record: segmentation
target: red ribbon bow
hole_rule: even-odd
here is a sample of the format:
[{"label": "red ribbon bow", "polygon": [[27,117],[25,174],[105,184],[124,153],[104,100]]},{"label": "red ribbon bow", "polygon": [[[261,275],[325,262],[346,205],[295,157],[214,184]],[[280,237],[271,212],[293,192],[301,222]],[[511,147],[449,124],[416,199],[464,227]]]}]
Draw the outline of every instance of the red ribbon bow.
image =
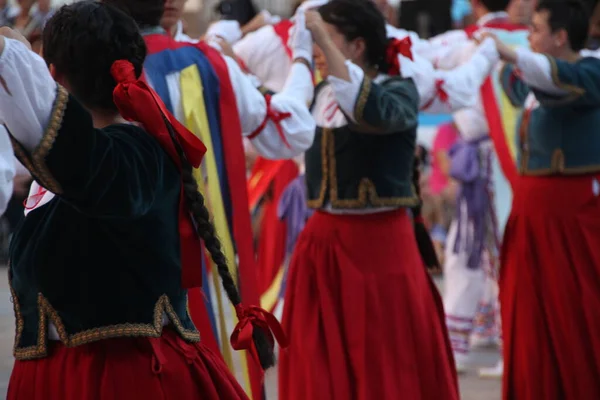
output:
[{"label": "red ribbon bow", "polygon": [[291,147],[286,138],[281,125],[281,121],[292,116],[290,112],[280,112],[272,109],[271,104],[271,95],[265,95],[266,105],[266,113],[265,117],[263,121],[257,129],[248,136],[248,139],[253,139],[259,134],[260,134],[265,127],[268,121],[271,120],[275,125],[279,135],[286,147],[291,148]]},{"label": "red ribbon bow", "polygon": [[400,61],[398,55],[401,55],[413,61],[412,49],[412,42],[409,36],[408,36],[401,40],[395,39],[390,39],[386,52],[386,61],[389,66],[388,75],[400,75]]},{"label": "red ribbon bow", "polygon": [[[128,60],[116,60],[111,67],[111,73],[117,84],[113,92],[113,100],[123,118],[129,121],[141,123],[147,132],[157,139],[163,149],[181,170],[181,160],[174,142],[169,133],[166,123],[170,123],[175,133],[176,139],[182,149],[188,162],[195,168],[199,167],[206,148],[200,140],[171,115],[157,94],[143,81],[136,77],[134,66]],[[182,270],[182,284],[184,288],[200,287],[202,283],[201,259],[202,247],[185,202],[182,183],[181,188],[178,220],[179,224]]]},{"label": "red ribbon bow", "polygon": [[242,304],[235,306],[237,316],[239,320],[230,338],[230,342],[233,349],[238,350],[249,350],[256,361],[260,366],[260,361],[253,340],[253,332],[255,327],[261,328],[267,335],[272,344],[275,339],[281,348],[286,348],[289,344],[286,336],[278,320],[269,312],[259,307],[255,306],[244,307]]}]

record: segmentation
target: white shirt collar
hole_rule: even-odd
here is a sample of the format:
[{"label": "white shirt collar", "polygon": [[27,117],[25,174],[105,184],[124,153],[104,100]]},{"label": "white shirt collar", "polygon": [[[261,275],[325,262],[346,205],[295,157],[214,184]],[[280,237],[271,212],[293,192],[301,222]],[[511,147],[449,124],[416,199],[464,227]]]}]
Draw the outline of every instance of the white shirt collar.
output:
[{"label": "white shirt collar", "polygon": [[479,26],[484,26],[491,22],[491,21],[499,19],[508,19],[508,13],[504,11],[500,11],[498,12],[492,12],[485,15],[478,20],[476,24]]}]

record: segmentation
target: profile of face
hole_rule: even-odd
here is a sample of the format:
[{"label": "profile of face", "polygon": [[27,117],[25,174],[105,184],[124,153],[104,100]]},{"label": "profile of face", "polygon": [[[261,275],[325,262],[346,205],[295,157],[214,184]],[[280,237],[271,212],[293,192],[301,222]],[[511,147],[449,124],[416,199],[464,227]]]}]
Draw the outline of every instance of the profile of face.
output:
[{"label": "profile of face", "polygon": [[529,42],[532,50],[538,53],[543,53],[555,57],[559,56],[559,54],[564,47],[568,45],[568,39],[566,31],[562,29],[555,32],[552,32],[549,22],[550,15],[548,10],[542,10],[533,14],[529,37]]},{"label": "profile of face", "polygon": [[[364,57],[366,48],[364,39],[359,37],[350,41],[347,40],[342,33],[341,34],[335,25],[324,23],[325,28],[332,41],[344,56],[347,59],[360,66],[363,66],[364,62]],[[315,44],[313,47],[315,66],[324,80],[328,75],[327,63],[326,58],[321,49]]]},{"label": "profile of face", "polygon": [[163,15],[161,19],[161,25],[165,30],[170,31],[178,22],[181,18],[184,10],[185,4],[188,0],[165,0],[165,7]]}]

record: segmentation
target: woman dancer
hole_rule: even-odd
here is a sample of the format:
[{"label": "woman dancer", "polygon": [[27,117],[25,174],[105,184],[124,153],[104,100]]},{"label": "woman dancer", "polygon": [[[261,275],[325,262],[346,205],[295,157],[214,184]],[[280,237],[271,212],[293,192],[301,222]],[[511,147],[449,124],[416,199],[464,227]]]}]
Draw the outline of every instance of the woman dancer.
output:
[{"label": "woman dancer", "polygon": [[441,300],[423,264],[434,265],[435,254],[430,242],[426,259],[420,255],[408,207],[412,207],[416,224],[422,228],[417,187],[419,169],[414,167],[419,94],[412,80],[398,76],[398,53],[404,48],[395,41],[387,42],[384,17],[370,0],[334,0],[314,12],[306,12],[306,23],[318,47],[314,61],[327,81],[318,88],[313,110],[318,127],[315,142],[305,156],[309,205],[317,210],[300,236],[290,267],[282,323],[291,336],[291,346],[280,353],[280,399],[330,399],[334,400],[363,399],[459,399],[452,356],[445,329]]},{"label": "woman dancer", "polygon": [[[539,3],[533,15],[530,40],[531,50],[520,48],[515,51],[498,40],[498,52],[507,64],[502,73],[504,91],[515,105],[524,105],[525,109],[519,129],[519,178],[515,181],[513,205],[506,229],[501,253],[500,296],[505,359],[504,400],[600,399],[600,237],[600,138],[597,127],[600,122],[600,60],[592,57],[581,57],[580,52],[587,40],[589,13],[579,0],[544,0]],[[499,157],[510,161],[510,155],[499,153]]]},{"label": "woman dancer", "polygon": [[[156,94],[139,80],[147,49],[134,21],[118,10],[96,1],[86,1],[63,7],[47,24],[44,40],[44,62],[23,43],[12,38],[0,37],[0,117],[12,135],[14,150],[35,178],[28,204],[27,215],[12,243],[10,275],[16,318],[15,364],[8,393],[8,399],[191,399],[244,399],[248,398],[218,356],[205,347],[187,312],[187,288],[194,286],[202,252],[200,236],[217,265],[225,287],[239,311],[245,316],[202,198],[192,176],[192,166],[197,167],[204,152],[204,145],[167,112]],[[263,365],[271,363],[264,331],[248,329],[243,332],[256,338],[258,354]],[[5,36],[18,37],[16,33],[4,29]],[[251,323],[251,316],[241,323]]]}]

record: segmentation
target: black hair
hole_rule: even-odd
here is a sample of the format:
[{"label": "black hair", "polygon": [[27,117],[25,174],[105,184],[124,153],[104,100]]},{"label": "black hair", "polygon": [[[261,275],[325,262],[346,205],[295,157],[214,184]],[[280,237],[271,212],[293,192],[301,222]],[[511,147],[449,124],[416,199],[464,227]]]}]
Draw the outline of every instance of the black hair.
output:
[{"label": "black hair", "polygon": [[110,71],[113,61],[120,59],[126,59],[132,63],[137,77],[141,75],[146,54],[146,46],[133,20],[125,14],[115,9],[94,1],[84,1],[61,7],[46,24],[43,35],[43,56],[47,63],[53,65],[56,71],[67,78],[72,94],[84,105],[89,108],[116,112],[117,109],[112,99],[116,83]]},{"label": "black hair", "polygon": [[387,72],[388,68],[386,60],[386,52],[389,41],[387,37],[385,18],[372,0],[332,0],[319,8],[319,12],[323,20],[327,23],[335,26],[348,42],[361,37],[365,42],[365,61],[371,66],[377,66],[381,72]]},{"label": "black hair", "polygon": [[591,12],[585,4],[579,0],[543,0],[536,6],[536,12],[548,11],[549,15],[548,20],[549,25],[552,32],[556,32],[564,29],[567,34],[570,46],[573,51],[579,51],[585,47],[589,31],[589,20]]},{"label": "black hair", "polygon": [[[137,76],[141,75],[146,49],[144,41],[133,19],[121,11],[111,6],[91,0],[87,0],[62,7],[48,22],[44,36],[44,56],[67,80],[74,95],[87,107],[91,109],[112,110],[116,112],[117,108],[113,101],[113,93],[116,83],[110,72],[111,67],[114,62],[121,59],[129,60],[134,66]],[[204,198],[198,190],[198,186],[193,174],[193,167],[186,158],[171,126],[165,118],[166,126],[176,147],[182,162],[182,176],[185,200],[195,223],[198,235],[202,239],[216,266],[226,293],[230,301],[236,306],[241,304],[241,297],[229,271],[228,264],[207,209]],[[269,340],[266,332],[255,326],[253,336],[262,367],[266,369],[274,365],[273,343]]]},{"label": "black hair", "polygon": [[256,8],[251,0],[221,0],[215,7],[215,11],[221,15],[222,19],[239,21],[240,26],[243,26],[252,20],[257,14]]},{"label": "black hair", "polygon": [[[386,60],[386,54],[389,41],[387,37],[385,18],[372,0],[333,0],[319,8],[319,12],[323,20],[327,23],[335,26],[348,42],[359,37],[365,39],[366,55],[366,61],[372,66],[377,66],[380,71],[386,73],[388,69],[388,64]],[[428,232],[422,220],[421,213],[422,206],[420,198],[419,182],[420,178],[420,160],[415,155],[412,182],[420,202],[412,210],[416,238],[423,261],[428,268],[435,269],[439,268],[439,262]]]},{"label": "black hair", "polygon": [[159,26],[165,9],[165,0],[101,0],[103,3],[108,4],[123,11],[133,18],[140,28],[151,28]]},{"label": "black hair", "polygon": [[509,5],[511,0],[479,0],[482,5],[490,12],[495,12],[506,11]]}]

